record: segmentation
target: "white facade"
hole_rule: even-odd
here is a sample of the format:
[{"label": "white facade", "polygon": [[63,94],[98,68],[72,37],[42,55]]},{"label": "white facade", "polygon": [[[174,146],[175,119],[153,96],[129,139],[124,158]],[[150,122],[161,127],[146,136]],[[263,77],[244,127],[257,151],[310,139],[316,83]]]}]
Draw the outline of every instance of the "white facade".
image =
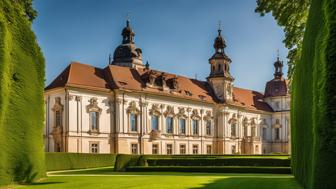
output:
[{"label": "white facade", "polygon": [[[289,153],[290,128],[289,117],[289,96],[273,97],[265,100],[277,111],[272,113],[268,112],[258,112],[248,111],[235,107],[196,102],[188,100],[121,91],[99,92],[73,88],[48,91],[45,95],[47,115],[46,117],[45,144],[46,151],[52,152],[57,151],[84,153],[92,153],[92,144],[98,144],[98,153],[132,153],[131,148],[133,143],[137,145],[137,153],[148,154],[153,154],[153,144],[158,144],[158,154],[167,154],[167,143],[172,145],[172,154],[179,154],[185,144],[185,154],[193,154],[193,147],[200,154],[207,154],[211,145],[211,153],[218,154],[230,154],[234,153],[249,154]],[[63,108],[61,112],[62,132],[60,149],[55,150],[54,136],[52,131],[56,126],[56,114],[54,110],[57,98],[60,98],[60,103]],[[101,109],[98,120],[98,132],[91,132],[88,106],[89,108],[91,99],[96,99],[97,107]],[[151,118],[155,111],[159,119],[158,126],[159,134],[151,133]],[[131,110],[137,113],[137,131],[131,131],[130,114]],[[167,133],[166,117],[173,116],[173,133]],[[199,120],[199,129],[198,134],[192,134],[192,120]],[[185,134],[179,131],[179,118],[185,118]],[[206,120],[211,120],[210,134],[206,130]],[[236,125],[235,132],[233,127]]]},{"label": "white facade", "polygon": [[134,45],[134,33],[128,22],[122,33],[123,41],[117,48],[114,54],[114,60],[109,62],[114,66],[109,66],[104,69],[96,68],[81,64],[72,64],[46,88],[45,95],[46,108],[45,149],[50,152],[103,153],[148,154],[249,154],[290,153],[290,133],[289,110],[290,98],[285,81],[282,77],[282,62],[278,60],[274,65],[276,69],[275,78],[267,83],[264,95],[254,91],[234,87],[234,79],[230,73],[231,59],[223,52],[226,45],[220,30],[214,44],[215,54],[209,59],[210,69],[210,74],[206,82],[198,81],[183,77],[151,70],[148,65],[142,65],[142,51]]}]

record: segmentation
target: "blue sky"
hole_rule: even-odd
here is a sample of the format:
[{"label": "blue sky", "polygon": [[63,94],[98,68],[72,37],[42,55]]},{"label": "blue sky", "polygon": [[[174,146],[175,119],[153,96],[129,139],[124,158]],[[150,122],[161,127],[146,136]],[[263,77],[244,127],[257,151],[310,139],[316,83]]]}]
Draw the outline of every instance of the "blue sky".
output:
[{"label": "blue sky", "polygon": [[[235,78],[234,85],[238,87],[264,91],[265,82],[273,78],[273,64],[277,55],[276,50],[280,50],[280,58],[284,60],[286,65],[286,57],[287,51],[282,42],[284,35],[282,30],[270,15],[262,17],[253,12],[256,6],[255,0],[209,0],[205,1],[197,0],[68,0],[34,0],[34,6],[39,15],[32,25],[46,60],[46,84],[50,83],[72,60],[103,68],[108,64],[108,56],[121,42],[121,31],[125,24],[127,12],[130,12],[131,24],[136,33],[135,40],[137,46],[143,49],[143,62],[149,61],[151,68],[194,78],[197,73],[198,80],[205,80],[210,70],[208,60],[214,52],[213,41],[217,34],[218,21],[221,20],[223,33],[227,44],[226,52],[232,60],[231,73]],[[287,73],[287,65],[283,71]]]}]

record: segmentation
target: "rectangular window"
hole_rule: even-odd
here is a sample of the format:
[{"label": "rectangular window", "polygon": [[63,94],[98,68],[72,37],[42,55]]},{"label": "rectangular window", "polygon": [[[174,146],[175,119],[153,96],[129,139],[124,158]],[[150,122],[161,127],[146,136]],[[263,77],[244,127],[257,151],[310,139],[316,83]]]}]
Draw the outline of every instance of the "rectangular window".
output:
[{"label": "rectangular window", "polygon": [[266,140],[267,132],[266,128],[264,127],[263,126],[262,133],[263,140]]},{"label": "rectangular window", "polygon": [[158,154],[159,149],[158,148],[158,144],[152,144],[152,154]]},{"label": "rectangular window", "polygon": [[198,135],[199,125],[199,121],[197,120],[192,120],[192,132],[193,130],[192,134],[194,135]]},{"label": "rectangular window", "polygon": [[231,137],[235,137],[236,135],[236,123],[232,123],[231,126]]},{"label": "rectangular window", "polygon": [[92,130],[96,130],[94,131],[98,130],[98,112],[91,112],[89,113],[90,117],[90,129]]},{"label": "rectangular window", "polygon": [[212,154],[212,146],[211,145],[208,145],[206,146],[207,154]]},{"label": "rectangular window", "polygon": [[193,145],[193,154],[198,154],[198,145]]},{"label": "rectangular window", "polygon": [[96,153],[94,154],[99,153],[99,143],[95,143],[97,142],[93,143],[90,143],[90,152],[92,153]]},{"label": "rectangular window", "polygon": [[151,129],[154,130],[158,130],[159,117],[155,115],[154,115],[152,116],[151,117]]},{"label": "rectangular window", "polygon": [[244,131],[244,135],[245,137],[248,136],[248,128],[245,124],[245,126],[243,126]]},{"label": "rectangular window", "polygon": [[184,118],[180,118],[179,121],[179,133],[182,134],[186,134],[186,120]]},{"label": "rectangular window", "polygon": [[131,131],[134,132],[138,131],[137,130],[137,115],[133,113],[132,114],[131,112],[130,117]]},{"label": "rectangular window", "polygon": [[280,140],[280,128],[276,128],[275,131],[275,138],[276,140]]},{"label": "rectangular window", "polygon": [[180,154],[186,154],[186,145],[185,144],[181,144],[180,147]]},{"label": "rectangular window", "polygon": [[55,115],[56,119],[56,127],[60,127],[62,125],[61,112],[62,111],[56,111]]},{"label": "rectangular window", "polygon": [[210,120],[209,119],[206,123],[206,135],[211,135],[211,133],[212,125]]},{"label": "rectangular window", "polygon": [[167,117],[166,120],[166,133],[168,133],[172,134],[173,132],[173,117]]},{"label": "rectangular window", "polygon": [[257,127],[253,126],[251,128],[251,136],[254,137],[256,136],[256,128]]},{"label": "rectangular window", "polygon": [[167,144],[166,149],[167,147],[166,151],[167,149],[167,155],[169,155],[173,154],[173,145],[171,144]]},{"label": "rectangular window", "polygon": [[138,154],[138,144],[131,144],[131,153],[134,154]]}]

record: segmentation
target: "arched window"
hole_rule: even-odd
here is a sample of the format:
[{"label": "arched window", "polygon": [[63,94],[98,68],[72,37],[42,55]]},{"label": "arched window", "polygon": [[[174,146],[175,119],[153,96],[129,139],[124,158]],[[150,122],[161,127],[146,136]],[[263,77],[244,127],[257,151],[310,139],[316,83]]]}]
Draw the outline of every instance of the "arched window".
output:
[{"label": "arched window", "polygon": [[231,137],[236,137],[236,123],[232,123],[231,126]]}]

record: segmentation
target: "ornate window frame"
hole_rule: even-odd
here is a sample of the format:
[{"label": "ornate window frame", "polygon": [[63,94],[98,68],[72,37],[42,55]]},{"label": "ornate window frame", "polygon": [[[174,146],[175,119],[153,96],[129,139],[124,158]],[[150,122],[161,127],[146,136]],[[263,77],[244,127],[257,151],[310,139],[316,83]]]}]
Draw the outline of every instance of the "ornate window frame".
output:
[{"label": "ornate window frame", "polygon": [[[139,125],[140,121],[139,123],[140,116],[139,116],[141,112],[140,109],[137,108],[136,103],[135,101],[131,101],[128,106],[126,112],[127,112],[128,122],[128,129],[130,133],[138,133],[139,131]],[[136,131],[132,131],[131,124],[131,114],[135,114],[136,116]]]},{"label": "ornate window frame", "polygon": [[[54,127],[58,127],[62,128],[63,122],[63,108],[64,110],[63,106],[64,107],[61,103],[61,99],[60,97],[56,97],[55,99],[55,103],[52,109],[52,112],[53,110],[55,116]],[[59,125],[57,124],[58,120],[57,122],[57,117],[56,115],[58,111],[60,114],[60,122],[59,120],[60,124]]]},{"label": "ornate window frame", "polygon": [[[210,110],[208,110],[203,118],[204,121],[205,119],[205,135],[207,136],[211,136],[213,135],[214,127],[213,118],[212,114]],[[210,123],[210,132],[209,134],[207,133],[208,127],[207,129],[209,121]]]},{"label": "ornate window frame", "polygon": [[[100,118],[102,111],[102,107],[101,109],[98,105],[98,98],[94,97],[89,100],[90,104],[88,105],[87,106],[87,111],[89,114],[89,134],[98,134],[100,129]],[[93,112],[97,113],[96,116],[96,122],[97,128],[95,129],[93,129],[91,124],[92,122],[92,118],[91,113]]]},{"label": "ornate window frame", "polygon": [[157,116],[158,118],[158,127],[157,131],[159,131],[161,127],[160,120],[160,118],[162,114],[160,110],[160,108],[158,104],[153,104],[150,110],[149,109],[150,120],[151,120],[149,129],[150,131],[154,130],[152,128],[152,118],[153,116]]},{"label": "ornate window frame", "polygon": [[[174,107],[169,105],[166,107],[166,111],[162,114],[165,116],[165,134],[171,135],[174,134],[175,130],[175,119],[176,115],[174,111]],[[172,132],[170,133],[166,132],[168,131],[168,124],[167,126],[168,119],[167,121],[168,117],[170,117],[172,120]]]}]

